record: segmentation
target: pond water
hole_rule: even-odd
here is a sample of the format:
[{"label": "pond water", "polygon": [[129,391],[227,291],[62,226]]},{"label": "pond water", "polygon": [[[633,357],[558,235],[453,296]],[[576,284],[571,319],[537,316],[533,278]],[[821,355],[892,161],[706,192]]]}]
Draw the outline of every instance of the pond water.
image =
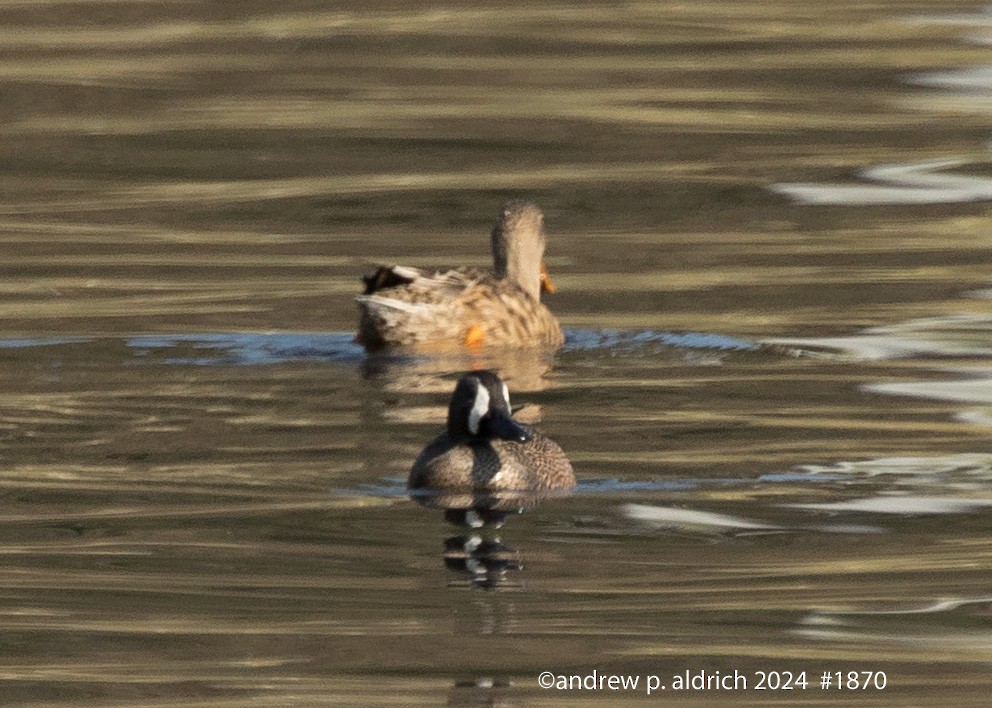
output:
[{"label": "pond water", "polygon": [[[634,2],[608,8],[586,3],[186,2],[150,0],[3,1],[0,248],[3,504],[0,513],[0,695],[5,705],[165,706],[306,705],[558,705],[679,701],[700,704],[976,705],[992,686],[992,444],[992,158],[992,7],[954,0]],[[372,263],[487,265],[489,223],[505,199],[532,198],[547,212],[548,262],[559,291],[547,300],[567,331],[560,352],[367,357],[353,341],[358,276]],[[487,365],[504,374],[520,413],[566,449],[580,481],[576,494],[537,503],[496,530],[458,527],[406,496],[405,479],[416,453],[443,425],[447,400],[460,372]],[[541,688],[540,676],[637,676],[637,688]],[[692,688],[693,676],[745,676],[747,686]],[[873,672],[867,690],[837,683],[849,672]]]}]

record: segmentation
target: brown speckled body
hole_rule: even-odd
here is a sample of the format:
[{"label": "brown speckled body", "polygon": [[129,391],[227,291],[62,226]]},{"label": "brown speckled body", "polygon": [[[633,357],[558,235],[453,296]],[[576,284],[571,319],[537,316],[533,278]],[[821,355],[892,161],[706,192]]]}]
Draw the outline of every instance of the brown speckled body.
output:
[{"label": "brown speckled body", "polygon": [[466,345],[481,345],[499,347],[558,347],[565,341],[560,325],[541,300],[541,291],[554,291],[542,262],[546,240],[541,209],[531,203],[518,201],[505,204],[492,231],[493,273],[487,273],[471,268],[458,268],[430,273],[402,266],[382,267],[365,279],[366,291],[356,298],[359,309],[359,339],[369,351],[392,347],[460,347]]},{"label": "brown speckled body", "polygon": [[434,489],[448,491],[470,491],[477,492],[569,490],[575,487],[576,481],[572,467],[563,450],[553,441],[535,432],[530,442],[522,443],[496,439],[481,441],[472,440],[454,443],[445,431],[426,446],[414,463],[409,481],[410,489]]},{"label": "brown speckled body", "polygon": [[[393,346],[415,347],[425,345],[463,344],[469,329],[477,328],[486,346],[505,347],[535,346],[558,347],[565,341],[560,325],[544,304],[532,298],[511,280],[500,280],[474,269],[460,268],[428,275],[423,275],[406,283],[377,291],[373,295],[359,297],[359,337],[368,349],[377,349]],[[379,297],[410,304],[409,309],[400,309],[394,306],[380,306]]]}]

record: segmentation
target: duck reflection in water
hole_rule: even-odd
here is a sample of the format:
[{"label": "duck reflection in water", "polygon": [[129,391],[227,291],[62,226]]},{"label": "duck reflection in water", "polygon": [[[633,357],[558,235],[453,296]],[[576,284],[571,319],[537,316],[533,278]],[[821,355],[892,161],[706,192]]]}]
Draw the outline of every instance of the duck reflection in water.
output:
[{"label": "duck reflection in water", "polygon": [[[575,487],[576,481],[572,467],[563,450],[553,441],[513,419],[507,386],[493,371],[472,371],[458,381],[448,408],[447,429],[427,445],[414,462],[408,485],[414,499],[425,506],[444,509],[449,522],[474,528],[501,526],[507,515],[535,505],[544,498],[569,492]],[[505,584],[508,573],[520,569],[516,550],[502,543],[500,539],[485,540],[479,535],[453,536],[446,540],[445,563],[449,569],[469,574],[471,586],[491,588]]]}]

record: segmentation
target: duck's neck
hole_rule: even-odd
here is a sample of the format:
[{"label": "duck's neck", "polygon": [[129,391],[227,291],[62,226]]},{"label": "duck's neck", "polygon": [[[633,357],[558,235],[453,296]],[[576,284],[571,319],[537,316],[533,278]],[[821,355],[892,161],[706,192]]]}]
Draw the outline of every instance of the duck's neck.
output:
[{"label": "duck's neck", "polygon": [[525,249],[518,248],[512,249],[508,248],[505,235],[495,229],[492,236],[492,242],[495,276],[500,279],[506,278],[512,280],[536,301],[540,301],[541,289],[541,276],[540,265],[543,254],[541,248],[537,243],[533,248]]}]

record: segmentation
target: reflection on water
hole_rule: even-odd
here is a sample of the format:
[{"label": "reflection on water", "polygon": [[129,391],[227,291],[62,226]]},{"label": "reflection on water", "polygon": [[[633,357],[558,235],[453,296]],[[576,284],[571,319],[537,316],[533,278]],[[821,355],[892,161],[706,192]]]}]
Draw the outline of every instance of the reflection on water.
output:
[{"label": "reflection on water", "polygon": [[[876,705],[968,705],[989,691],[990,366],[989,10],[970,2],[670,3],[417,6],[293,3],[40,2],[0,3],[3,24],[0,262],[0,428],[4,465],[0,528],[3,703],[14,705],[519,705],[642,698],[540,690],[540,671],[675,674],[689,669],[886,670],[888,688],[860,698]],[[551,307],[567,330],[561,351],[367,357],[353,341],[358,277],[372,262],[481,265],[492,210],[515,196],[538,200],[555,222]],[[513,502],[480,519],[410,501],[404,484],[415,456],[436,429],[459,373],[492,367],[510,382],[521,420],[536,422],[568,452],[580,481],[573,496]],[[805,700],[850,702],[849,693],[811,693]]]},{"label": "reflection on water", "polygon": [[969,163],[964,160],[943,160],[931,162],[876,166],[862,170],[859,175],[867,184],[776,184],[771,189],[804,204],[865,205],[892,204],[945,204],[949,203],[992,200],[992,179],[953,173],[953,169],[967,167]]},{"label": "reflection on water", "polygon": [[989,367],[977,368],[941,369],[956,376],[957,380],[935,380],[915,382],[877,383],[866,386],[866,390],[895,395],[915,396],[937,400],[980,403],[992,406],[992,371]]},{"label": "reflection on water", "polygon": [[992,424],[992,369],[986,364],[992,353],[989,336],[991,319],[985,315],[958,314],[945,317],[911,321],[868,330],[863,333],[845,337],[773,340],[776,344],[794,347],[821,355],[829,351],[841,356],[855,356],[860,360],[910,358],[919,376],[913,380],[877,381],[862,384],[863,391],[892,396],[906,396],[939,401],[982,404],[981,408],[969,408],[956,411],[952,417],[964,423],[986,427]]},{"label": "reflection on water", "polygon": [[797,351],[855,357],[859,359],[891,359],[917,357],[946,359],[953,357],[973,357],[986,358],[992,355],[992,317],[982,314],[960,313],[946,316],[907,321],[869,329],[846,337],[792,338],[777,338],[768,340],[769,344],[795,347]]},{"label": "reflection on water", "polygon": [[[850,205],[946,204],[950,203],[992,200],[992,180],[984,176],[962,174],[968,171],[988,168],[988,154],[982,154],[981,161],[953,156],[944,159],[865,167],[857,172],[863,182],[854,184],[781,183],[772,185],[770,189],[803,204]],[[944,71],[932,71],[906,75],[902,78],[908,83],[942,90],[925,94],[901,95],[895,102],[899,105],[931,113],[976,114],[985,118],[992,116],[992,101],[988,92],[992,85],[992,64]],[[917,17],[919,24],[953,22],[985,29],[988,33],[966,38],[971,44],[988,44],[992,34],[992,12],[958,16],[951,20],[946,17]]]},{"label": "reflection on water", "polygon": [[[169,357],[160,363],[189,364],[233,364],[256,365],[281,363],[295,360],[362,361],[366,359],[363,348],[355,343],[353,334],[280,333],[213,333],[145,335],[129,337],[125,343],[134,349],[137,356],[144,356],[153,351],[167,350]],[[759,349],[757,344],[725,335],[702,333],[602,330],[576,330],[568,332],[563,352],[600,350],[607,353],[630,352],[640,349],[645,356],[668,352],[683,354],[696,350],[730,350],[747,351]],[[482,357],[486,354],[417,355],[400,352],[368,358],[374,361],[397,362],[402,366],[430,365],[434,363],[442,372],[470,368],[471,356]],[[51,345],[88,340],[82,338],[52,338],[48,339],[0,340],[0,348]],[[510,351],[497,353],[501,363],[516,358],[542,358],[541,352]],[[198,356],[186,359],[178,356],[178,349],[185,346],[195,350],[215,351],[218,356]]]},{"label": "reflection on water", "polygon": [[975,512],[992,505],[992,500],[904,495],[905,496],[882,496],[845,501],[816,504],[803,504],[794,506],[801,508],[835,512],[858,512],[876,514],[916,515],[923,514],[958,514]]},{"label": "reflection on water", "polygon": [[873,483],[875,478],[883,475],[897,481],[900,487],[922,485],[945,489],[963,485],[975,488],[981,488],[992,483],[992,455],[983,453],[972,454],[934,455],[923,457],[891,457],[853,461],[839,461],[826,465],[805,465],[800,468],[810,475],[825,475],[832,480],[843,479],[847,487],[860,480]]},{"label": "reflection on water", "polygon": [[444,563],[447,568],[466,578],[465,581],[449,583],[449,587],[464,587],[472,589],[499,590],[503,591],[521,588],[520,583],[512,580],[514,573],[521,570],[520,551],[505,544],[498,538],[485,539],[480,536],[452,536],[445,539]]},{"label": "reflection on water", "polygon": [[984,655],[990,648],[988,625],[989,596],[965,600],[942,600],[922,606],[916,606],[906,609],[875,609],[869,610],[813,613],[804,620],[802,628],[796,633],[819,641],[868,641],[876,644],[909,645],[920,642],[933,642],[941,649],[963,653],[973,651],[976,656]]},{"label": "reflection on water", "polygon": [[[698,533],[733,533],[782,532],[790,530],[788,526],[772,523],[752,520],[721,514],[677,508],[652,506],[636,504],[629,504],[624,507],[625,515],[659,529],[663,529],[669,532]],[[868,534],[882,532],[880,528],[871,526],[830,523],[793,527],[792,531],[801,528],[828,533]],[[821,508],[815,505],[793,505],[794,508]]]}]

